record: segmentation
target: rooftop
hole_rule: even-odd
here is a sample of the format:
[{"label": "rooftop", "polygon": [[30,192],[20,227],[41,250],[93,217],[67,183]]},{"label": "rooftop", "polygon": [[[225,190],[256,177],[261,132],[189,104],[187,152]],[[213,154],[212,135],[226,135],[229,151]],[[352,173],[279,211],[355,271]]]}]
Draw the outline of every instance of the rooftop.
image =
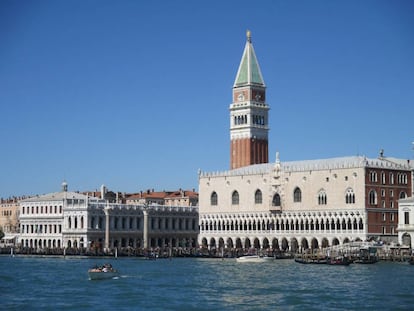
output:
[{"label": "rooftop", "polygon": [[390,169],[397,169],[410,170],[414,169],[413,163],[403,159],[390,158],[386,157],[376,158],[368,158],[364,156],[353,156],[333,158],[323,159],[280,162],[277,155],[276,162],[272,163],[257,164],[243,167],[232,170],[219,172],[200,172],[200,177],[210,177],[248,175],[267,174],[277,167],[279,167],[280,171],[287,172],[315,171],[319,170],[336,169],[357,168],[366,167]]}]

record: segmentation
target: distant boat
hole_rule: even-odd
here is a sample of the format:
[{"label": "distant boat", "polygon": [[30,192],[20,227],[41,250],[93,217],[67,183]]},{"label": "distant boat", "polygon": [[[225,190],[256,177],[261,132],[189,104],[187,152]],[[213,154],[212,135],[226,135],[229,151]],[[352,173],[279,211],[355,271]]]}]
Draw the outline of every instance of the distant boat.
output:
[{"label": "distant boat", "polygon": [[337,257],[328,258],[327,260],[327,264],[330,265],[343,265],[347,266],[350,265],[351,262],[349,258],[345,256],[335,256]]},{"label": "distant boat", "polygon": [[364,257],[359,257],[353,261],[353,263],[360,264],[373,264],[377,262],[378,262],[378,260],[376,256],[362,256]]},{"label": "distant boat", "polygon": [[370,248],[362,248],[361,247],[360,252],[357,257],[353,262],[357,264],[373,264],[379,261],[376,255],[376,248],[368,247]]},{"label": "distant boat", "polygon": [[274,257],[276,259],[293,259],[294,257],[294,255],[290,253],[276,253]]},{"label": "distant boat", "polygon": [[249,262],[263,262],[275,259],[272,257],[264,256],[264,257],[257,255],[245,255],[247,256],[243,256],[236,258],[237,263],[238,262],[244,262],[242,263]]},{"label": "distant boat", "polygon": [[112,279],[113,278],[119,276],[119,272],[115,269],[113,269],[112,265],[108,264],[99,267],[95,267],[91,269],[88,270],[89,279],[92,280]]},{"label": "distant boat", "polygon": [[316,257],[298,256],[300,257],[295,257],[295,262],[303,264],[327,264],[327,260],[326,257]]}]

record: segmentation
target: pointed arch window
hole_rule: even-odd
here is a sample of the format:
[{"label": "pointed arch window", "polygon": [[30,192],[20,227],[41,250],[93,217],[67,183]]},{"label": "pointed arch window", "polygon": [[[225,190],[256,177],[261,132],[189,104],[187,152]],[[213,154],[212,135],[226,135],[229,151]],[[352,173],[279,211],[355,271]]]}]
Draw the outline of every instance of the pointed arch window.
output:
[{"label": "pointed arch window", "polygon": [[350,188],[346,190],[345,198],[346,204],[354,204],[355,202],[355,195],[353,191],[354,190]]},{"label": "pointed arch window", "polygon": [[377,172],[373,171],[370,171],[369,175],[370,179],[370,182],[377,182],[378,180]]},{"label": "pointed arch window", "polygon": [[369,204],[372,205],[377,205],[377,194],[375,190],[371,190],[369,193]]},{"label": "pointed arch window", "polygon": [[301,202],[301,191],[299,187],[296,187],[293,194],[294,198],[294,202]]},{"label": "pointed arch window", "polygon": [[382,184],[386,184],[386,174],[383,172],[381,172],[381,182]]},{"label": "pointed arch window", "polygon": [[213,206],[217,206],[218,202],[218,196],[216,192],[214,191],[211,195],[210,200],[210,204]]},{"label": "pointed arch window", "polygon": [[318,194],[318,205],[326,205],[327,203],[327,196],[325,190],[320,190]]},{"label": "pointed arch window", "polygon": [[394,184],[394,174],[391,172],[389,175],[390,184]]},{"label": "pointed arch window", "polygon": [[281,199],[279,194],[277,193],[275,193],[272,200],[272,206],[281,206]]},{"label": "pointed arch window", "polygon": [[233,191],[232,196],[232,205],[238,205],[239,203],[239,195],[237,191]]},{"label": "pointed arch window", "polygon": [[262,204],[262,193],[260,189],[258,189],[257,191],[256,189],[255,196],[255,204]]}]

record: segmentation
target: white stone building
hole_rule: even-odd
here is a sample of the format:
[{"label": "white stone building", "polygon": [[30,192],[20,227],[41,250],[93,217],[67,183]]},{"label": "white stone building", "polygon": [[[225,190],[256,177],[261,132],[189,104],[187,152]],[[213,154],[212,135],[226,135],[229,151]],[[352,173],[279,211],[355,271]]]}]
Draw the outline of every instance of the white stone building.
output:
[{"label": "white stone building", "polygon": [[[259,164],[219,173],[200,173],[199,180],[200,231],[199,244],[211,248],[215,247],[234,248],[268,248],[295,251],[301,249],[325,247],[352,241],[364,241],[371,238],[387,240],[396,235],[398,212],[396,200],[401,197],[406,197],[410,186],[405,180],[392,186],[394,199],[388,199],[390,184],[382,184],[388,191],[382,194],[375,191],[370,179],[367,184],[366,178],[370,171],[379,170],[386,173],[387,180],[399,171],[407,177],[410,173],[410,168],[391,163],[383,159],[369,159],[357,156],[340,158],[289,162],[282,163],[278,160],[272,164]],[[377,228],[375,220],[381,216],[381,229]]]},{"label": "white stone building", "polygon": [[117,248],[182,247],[196,247],[198,228],[198,207],[147,205],[111,203],[103,199],[89,196],[76,192],[67,192],[67,184],[63,183],[61,192],[52,193],[34,197],[20,201],[20,233],[18,237],[18,243],[22,248],[41,249],[59,249],[63,248],[105,250]]},{"label": "white stone building", "polygon": [[18,241],[22,247],[35,248],[62,248],[67,247],[82,248],[87,246],[88,236],[88,208],[91,203],[106,202],[98,198],[90,197],[80,193],[67,191],[67,183],[62,183],[62,191],[33,197],[20,201],[20,233]]},{"label": "white stone building", "polygon": [[408,198],[402,199],[399,202],[399,215],[398,220],[399,218],[398,233],[398,241],[400,245],[410,246],[414,250],[414,200],[413,196]]}]

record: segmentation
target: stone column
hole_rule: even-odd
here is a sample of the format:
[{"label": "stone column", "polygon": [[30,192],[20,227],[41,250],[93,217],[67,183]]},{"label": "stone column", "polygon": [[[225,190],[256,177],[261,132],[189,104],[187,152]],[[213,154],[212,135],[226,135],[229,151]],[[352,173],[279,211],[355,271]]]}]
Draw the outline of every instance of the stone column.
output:
[{"label": "stone column", "polygon": [[105,250],[109,250],[109,237],[110,223],[109,210],[109,206],[107,206],[104,208],[105,216],[105,242],[104,246]]},{"label": "stone column", "polygon": [[145,208],[143,211],[144,218],[143,229],[143,245],[144,249],[147,249],[148,247],[148,212]]}]

